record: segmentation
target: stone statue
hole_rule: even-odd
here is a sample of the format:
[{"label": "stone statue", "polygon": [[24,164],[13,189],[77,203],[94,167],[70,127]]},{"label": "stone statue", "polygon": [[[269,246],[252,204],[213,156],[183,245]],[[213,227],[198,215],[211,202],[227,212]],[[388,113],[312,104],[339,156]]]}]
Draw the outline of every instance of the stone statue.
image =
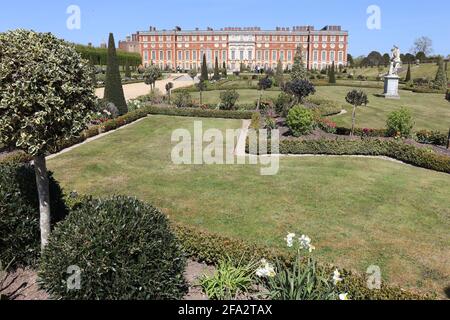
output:
[{"label": "stone statue", "polygon": [[395,47],[391,50],[392,53],[390,67],[388,76],[389,75],[398,75],[398,70],[400,69],[402,61],[401,60],[400,55],[401,57],[400,50],[397,46],[393,46]]}]

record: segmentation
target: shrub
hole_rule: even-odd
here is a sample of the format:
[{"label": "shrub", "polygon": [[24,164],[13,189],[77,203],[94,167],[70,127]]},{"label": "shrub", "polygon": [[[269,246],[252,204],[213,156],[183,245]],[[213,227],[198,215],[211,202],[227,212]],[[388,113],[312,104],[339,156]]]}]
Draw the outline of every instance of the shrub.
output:
[{"label": "shrub", "polygon": [[[39,274],[42,286],[53,298],[89,300],[144,300],[179,299],[184,296],[186,289],[183,274],[186,262],[177,240],[169,228],[167,219],[163,213],[151,206],[134,199],[125,197],[114,197],[108,199],[98,200],[89,199],[75,206],[67,220],[57,226],[51,236],[49,243],[42,256]],[[81,285],[79,290],[67,290],[67,267],[75,265],[81,269]]]},{"label": "shrub", "polygon": [[285,93],[286,92],[281,92],[278,96],[275,102],[275,109],[278,114],[284,117],[286,117],[288,113],[294,102],[293,99],[292,95]]},{"label": "shrub", "polygon": [[445,146],[447,142],[447,138],[448,138],[446,134],[436,131],[421,130],[415,134],[415,140],[420,143],[427,144],[429,144],[441,146]]},{"label": "shrub", "polygon": [[386,121],[387,132],[389,136],[396,136],[407,137],[409,136],[414,125],[411,113],[408,109],[402,107],[401,109],[391,112],[388,116],[387,123]]},{"label": "shrub", "polygon": [[240,119],[251,119],[254,112],[250,111],[239,111],[231,110],[233,111],[225,110],[206,110],[198,108],[172,108],[152,106],[149,106],[145,108],[148,114],[170,115],[175,116],[197,117],[212,118]]},{"label": "shrub", "polygon": [[231,300],[236,299],[241,295],[247,294],[251,289],[254,282],[254,271],[256,267],[256,264],[252,262],[248,263],[242,263],[242,261],[236,262],[229,258],[220,261],[217,267],[217,271],[211,276],[204,275],[200,280],[200,285],[210,300]]},{"label": "shrub", "polygon": [[262,119],[261,114],[258,112],[254,112],[256,113],[253,113],[251,120],[250,128],[254,130],[258,130],[261,129],[261,125]]},{"label": "shrub", "polygon": [[311,111],[301,106],[296,106],[289,111],[287,118],[287,124],[293,135],[297,137],[311,133],[315,126],[314,116]]},{"label": "shrub", "polygon": [[445,98],[446,98],[446,100],[450,102],[450,90],[447,90]]},{"label": "shrub", "polygon": [[335,134],[337,130],[337,126],[336,123],[328,119],[324,118],[323,118],[319,120],[318,123],[319,128],[328,133],[330,133]]},{"label": "shrub", "polygon": [[220,109],[225,110],[233,110],[238,99],[239,99],[239,95],[237,91],[235,90],[227,90],[220,93],[220,99],[221,103],[220,105]]},{"label": "shrub", "polygon": [[[2,164],[0,167],[0,261],[7,263],[12,262],[11,267],[18,267],[35,266],[40,254],[40,238],[39,205],[35,174],[33,166],[26,164]],[[62,190],[59,185],[54,179],[51,172],[49,172],[50,207],[52,212],[52,225],[61,220],[66,216],[67,210],[63,200],[63,195]]]},{"label": "shrub", "polygon": [[174,95],[173,102],[178,108],[188,108],[192,106],[193,105],[192,98],[189,92],[185,90],[179,90],[181,91],[177,91]]},{"label": "shrub", "polygon": [[310,95],[314,94],[316,91],[314,86],[310,81],[306,80],[301,80],[297,79],[292,81],[291,81],[286,84],[283,89],[283,91],[294,96],[296,98],[296,102],[298,103],[302,103],[304,98],[308,97]]}]

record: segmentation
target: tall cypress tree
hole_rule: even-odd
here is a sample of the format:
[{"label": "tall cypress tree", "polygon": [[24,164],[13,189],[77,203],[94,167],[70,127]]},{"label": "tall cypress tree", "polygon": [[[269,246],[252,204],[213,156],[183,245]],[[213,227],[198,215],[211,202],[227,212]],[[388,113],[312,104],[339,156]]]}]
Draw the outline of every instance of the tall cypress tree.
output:
[{"label": "tall cypress tree", "polygon": [[214,74],[213,79],[217,81],[218,80],[220,80],[220,74],[219,67],[218,58],[216,55],[215,60]]},{"label": "tall cypress tree", "polygon": [[207,81],[209,77],[208,74],[208,69],[206,60],[206,56],[204,53],[203,58],[201,70],[201,80],[203,81]]},{"label": "tall cypress tree", "polygon": [[444,90],[447,88],[447,75],[444,69],[444,63],[442,59],[441,58],[439,62],[439,66],[434,83],[434,87],[435,89]]},{"label": "tall cypress tree", "polygon": [[223,77],[226,78],[227,78],[227,68],[225,60],[223,63],[223,72],[222,70],[223,74]]},{"label": "tall cypress tree", "polygon": [[408,63],[408,68],[405,80],[406,82],[410,82],[412,77],[411,72],[411,65],[412,64]]},{"label": "tall cypress tree", "polygon": [[276,74],[276,78],[277,84],[281,89],[284,85],[284,74],[283,65],[281,60],[279,60],[277,65]]},{"label": "tall cypress tree", "polygon": [[291,72],[291,79],[294,80],[307,80],[307,71],[305,67],[303,62],[303,58],[301,48],[302,47],[298,46],[296,52],[294,59],[294,63]]},{"label": "tall cypress tree", "polygon": [[335,84],[336,82],[335,69],[335,65],[333,60],[331,68],[329,70],[329,83],[331,84]]},{"label": "tall cypress tree", "polygon": [[125,98],[121,81],[121,77],[117,58],[114,37],[110,32],[109,39],[107,62],[106,82],[105,86],[104,99],[107,102],[113,103],[118,109],[121,115],[126,114],[128,110]]},{"label": "tall cypress tree", "polygon": [[131,78],[131,72],[129,60],[127,58],[125,65],[125,77],[127,78]]}]

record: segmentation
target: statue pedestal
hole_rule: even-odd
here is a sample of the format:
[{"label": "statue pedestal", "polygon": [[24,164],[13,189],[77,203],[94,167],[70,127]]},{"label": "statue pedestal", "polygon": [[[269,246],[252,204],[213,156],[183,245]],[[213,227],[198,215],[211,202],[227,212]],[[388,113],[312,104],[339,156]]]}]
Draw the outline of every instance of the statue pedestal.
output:
[{"label": "statue pedestal", "polygon": [[399,83],[399,76],[395,75],[386,75],[384,79],[384,92],[383,94],[386,99],[400,99],[400,96],[398,91]]}]

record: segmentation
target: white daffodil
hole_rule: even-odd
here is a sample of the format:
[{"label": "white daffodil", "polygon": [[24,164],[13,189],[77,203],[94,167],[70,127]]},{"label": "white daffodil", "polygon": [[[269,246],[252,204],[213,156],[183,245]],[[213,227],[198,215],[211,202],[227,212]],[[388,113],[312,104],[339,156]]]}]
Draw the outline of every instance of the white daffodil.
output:
[{"label": "white daffodil", "polygon": [[297,235],[293,233],[289,233],[285,239],[287,243],[287,246],[290,248],[292,248],[294,244],[294,240],[296,236]]},{"label": "white daffodil", "polygon": [[333,277],[333,281],[334,285],[337,285],[338,283],[343,281],[343,278],[342,280],[341,275],[338,269],[337,268],[334,272]]},{"label": "white daffodil", "polygon": [[273,278],[276,274],[274,267],[270,264],[264,259],[260,262],[262,263],[262,267],[261,267],[256,270],[256,275],[261,278],[265,278],[270,277],[268,278]]},{"label": "white daffodil", "polygon": [[299,238],[300,246],[305,249],[310,249],[311,244],[311,240],[308,236],[304,235],[303,235]]},{"label": "white daffodil", "polygon": [[349,297],[348,293],[343,293],[339,295],[339,299],[342,300],[351,300]]}]

